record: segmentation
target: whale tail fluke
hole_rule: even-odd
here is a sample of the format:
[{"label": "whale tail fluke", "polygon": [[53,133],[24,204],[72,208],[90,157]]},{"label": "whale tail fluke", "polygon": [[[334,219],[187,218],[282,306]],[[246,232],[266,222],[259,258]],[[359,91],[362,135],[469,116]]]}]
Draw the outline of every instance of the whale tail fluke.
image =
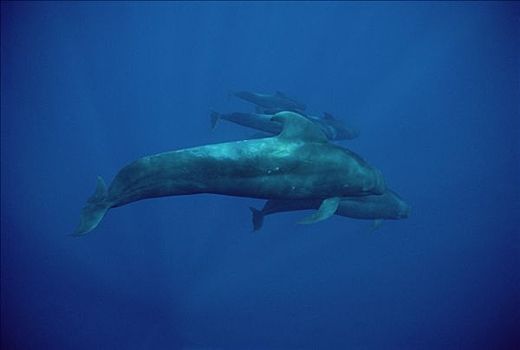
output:
[{"label": "whale tail fluke", "polygon": [[210,115],[211,127],[211,129],[213,129],[215,128],[217,123],[220,118],[220,114],[218,112],[214,111],[212,111]]},{"label": "whale tail fluke", "polygon": [[261,228],[263,224],[264,216],[263,212],[253,207],[249,207],[252,213],[253,231],[257,231]]},{"label": "whale tail fluke", "polygon": [[110,205],[107,201],[107,192],[106,185],[102,177],[98,176],[97,181],[97,186],[95,192],[88,200],[81,213],[80,222],[78,226],[72,235],[73,236],[80,236],[84,235],[96,227],[110,208]]}]

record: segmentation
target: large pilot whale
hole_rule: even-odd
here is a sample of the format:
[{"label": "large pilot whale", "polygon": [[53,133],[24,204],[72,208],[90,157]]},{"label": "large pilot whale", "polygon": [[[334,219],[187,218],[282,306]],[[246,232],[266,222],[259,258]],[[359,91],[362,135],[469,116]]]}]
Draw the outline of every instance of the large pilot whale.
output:
[{"label": "large pilot whale", "polygon": [[[358,197],[349,197],[341,198],[335,214],[336,215],[358,219],[375,220],[374,226],[378,226],[382,220],[395,220],[407,218],[409,216],[411,208],[397,193],[388,189],[381,195],[370,195]],[[253,226],[254,232],[262,228],[264,216],[284,212],[314,209],[319,208],[320,204],[320,200],[310,199],[294,200],[272,199],[267,201],[261,210],[251,207]]]},{"label": "large pilot whale", "polygon": [[303,222],[310,223],[322,220],[333,215],[339,205],[339,197],[381,194],[386,190],[381,172],[364,161],[360,156],[346,149],[328,142],[324,134],[309,120],[295,113],[289,112],[282,112],[274,115],[273,120],[281,122],[284,128],[278,136],[267,138],[215,144],[161,153],[141,158],[122,168],[107,189],[103,180],[99,176],[95,193],[87,202],[82,211],[79,225],[74,234],[79,235],[85,234],[95,228],[109,209],[144,199],[157,197],[206,193],[269,199],[316,199],[322,203],[317,211]]},{"label": "large pilot whale", "polygon": [[[282,123],[271,120],[274,115],[257,113],[249,113],[237,112],[224,114],[213,111],[211,113],[211,125],[214,129],[219,120],[225,120],[240,125],[276,135],[280,133],[282,129]],[[350,140],[359,136],[359,132],[355,129],[346,127],[341,121],[335,118],[330,113],[324,113],[323,118],[307,115],[303,115],[308,119],[317,125],[327,137],[331,141]]]}]

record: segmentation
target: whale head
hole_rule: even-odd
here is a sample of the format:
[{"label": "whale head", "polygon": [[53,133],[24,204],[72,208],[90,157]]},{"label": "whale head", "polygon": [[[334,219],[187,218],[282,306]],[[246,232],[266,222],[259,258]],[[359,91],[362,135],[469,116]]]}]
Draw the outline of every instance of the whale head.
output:
[{"label": "whale head", "polygon": [[386,183],[383,176],[382,172],[378,169],[376,168],[372,168],[372,178],[368,177],[367,180],[369,183],[368,189],[369,187],[373,193],[377,193],[381,194],[385,192],[386,190]]},{"label": "whale head", "polygon": [[395,219],[404,219],[408,218],[411,212],[411,206],[406,202],[395,192],[391,190],[388,190],[387,195],[391,198],[393,203],[395,203],[396,204],[392,206],[396,209],[394,209],[393,215]]},{"label": "whale head", "polygon": [[398,211],[397,215],[398,219],[404,219],[408,218],[411,212],[411,206],[407,203],[401,200],[398,207]]}]

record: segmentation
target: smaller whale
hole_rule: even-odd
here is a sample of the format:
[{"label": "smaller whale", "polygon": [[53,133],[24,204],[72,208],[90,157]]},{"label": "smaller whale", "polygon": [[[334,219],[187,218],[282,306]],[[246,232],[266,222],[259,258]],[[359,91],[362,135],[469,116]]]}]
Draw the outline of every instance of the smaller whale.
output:
[{"label": "smaller whale", "polygon": [[224,120],[229,121],[236,124],[268,133],[272,135],[278,135],[282,131],[283,125],[279,122],[273,120],[273,115],[268,114],[250,113],[243,113],[239,112],[229,113],[225,114],[212,111],[210,116],[211,118],[211,126],[213,130],[215,128],[219,120]]},{"label": "smaller whale", "polygon": [[306,109],[306,105],[291,98],[287,96],[282,92],[278,91],[273,95],[244,91],[234,92],[233,95],[245,101],[255,104],[256,106],[268,111],[272,112],[272,114],[283,111],[287,111],[300,112],[300,113]]},{"label": "smaller whale", "polygon": [[[219,120],[226,120],[242,126],[251,128],[271,134],[276,135],[280,133],[282,129],[282,123],[273,120],[273,115],[256,113],[243,113],[239,112],[223,114],[213,111],[211,114],[211,125],[213,129]],[[336,119],[330,113],[324,113],[324,117],[320,118],[313,116],[300,114],[317,125],[326,136],[328,140],[336,141],[343,140],[350,140],[359,136],[359,132],[355,129],[346,127],[342,122]]]},{"label": "smaller whale", "polygon": [[[340,199],[335,215],[358,219],[374,220],[374,229],[380,225],[382,220],[394,220],[407,218],[410,214],[411,208],[397,193],[388,189],[381,195],[370,195],[359,197],[344,197]],[[322,203],[318,200],[311,199],[293,200],[269,199],[261,210],[251,207],[253,226],[254,232],[262,228],[264,216],[284,212],[304,210],[319,208]]]}]

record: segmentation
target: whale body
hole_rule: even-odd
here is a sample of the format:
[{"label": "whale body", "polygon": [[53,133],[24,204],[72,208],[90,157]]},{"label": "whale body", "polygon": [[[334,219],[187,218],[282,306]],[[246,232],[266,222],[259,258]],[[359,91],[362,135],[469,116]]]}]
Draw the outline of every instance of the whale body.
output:
[{"label": "whale body", "polygon": [[264,113],[268,114],[273,114],[282,111],[287,111],[300,112],[300,113],[306,109],[306,105],[293,99],[289,97],[283,93],[278,91],[274,95],[245,91],[234,92],[235,96],[243,100],[254,104],[259,107],[259,111],[263,111]]},{"label": "whale body", "polygon": [[220,113],[213,111],[211,114],[211,125],[214,129],[219,120],[224,120],[229,121],[236,124],[268,133],[274,135],[279,134],[282,130],[282,124],[278,122],[272,120],[273,115],[269,114],[253,113],[244,113],[240,112],[228,113]]},{"label": "whale body", "polygon": [[289,112],[282,112],[274,115],[273,120],[282,123],[284,129],[278,136],[255,140],[248,140],[209,145],[161,153],[141,158],[122,168],[107,189],[103,180],[99,177],[96,191],[82,210],[80,222],[74,234],[79,235],[85,234],[95,228],[109,209],[145,199],[158,197],[207,193],[268,199],[315,199],[323,201],[320,209],[307,223],[318,221],[333,215],[339,202],[339,197],[350,196],[359,196],[384,193],[385,185],[381,172],[370,165],[354,152],[328,142],[324,134],[309,120],[295,113]]},{"label": "whale body", "polygon": [[[337,209],[335,215],[358,219],[373,220],[395,220],[407,218],[411,210],[410,206],[394,191],[387,189],[382,195],[370,195],[358,197],[349,197],[341,198]],[[319,208],[321,204],[320,200],[310,199],[294,200],[272,199],[267,201],[261,210],[251,207],[253,226],[254,231],[258,230],[262,227],[265,216],[277,213],[304,210]]]},{"label": "whale body", "polygon": [[[238,112],[223,114],[213,111],[211,114],[211,125],[213,129],[220,119],[229,121],[236,124],[272,134],[276,135],[280,133],[282,129],[282,124],[272,120],[273,115],[257,113],[248,113]],[[350,140],[359,136],[359,132],[355,129],[349,128],[345,126],[339,120],[335,119],[331,114],[325,113],[323,118],[307,115],[302,115],[311,121],[319,127],[329,140],[333,141],[346,140]]]}]

